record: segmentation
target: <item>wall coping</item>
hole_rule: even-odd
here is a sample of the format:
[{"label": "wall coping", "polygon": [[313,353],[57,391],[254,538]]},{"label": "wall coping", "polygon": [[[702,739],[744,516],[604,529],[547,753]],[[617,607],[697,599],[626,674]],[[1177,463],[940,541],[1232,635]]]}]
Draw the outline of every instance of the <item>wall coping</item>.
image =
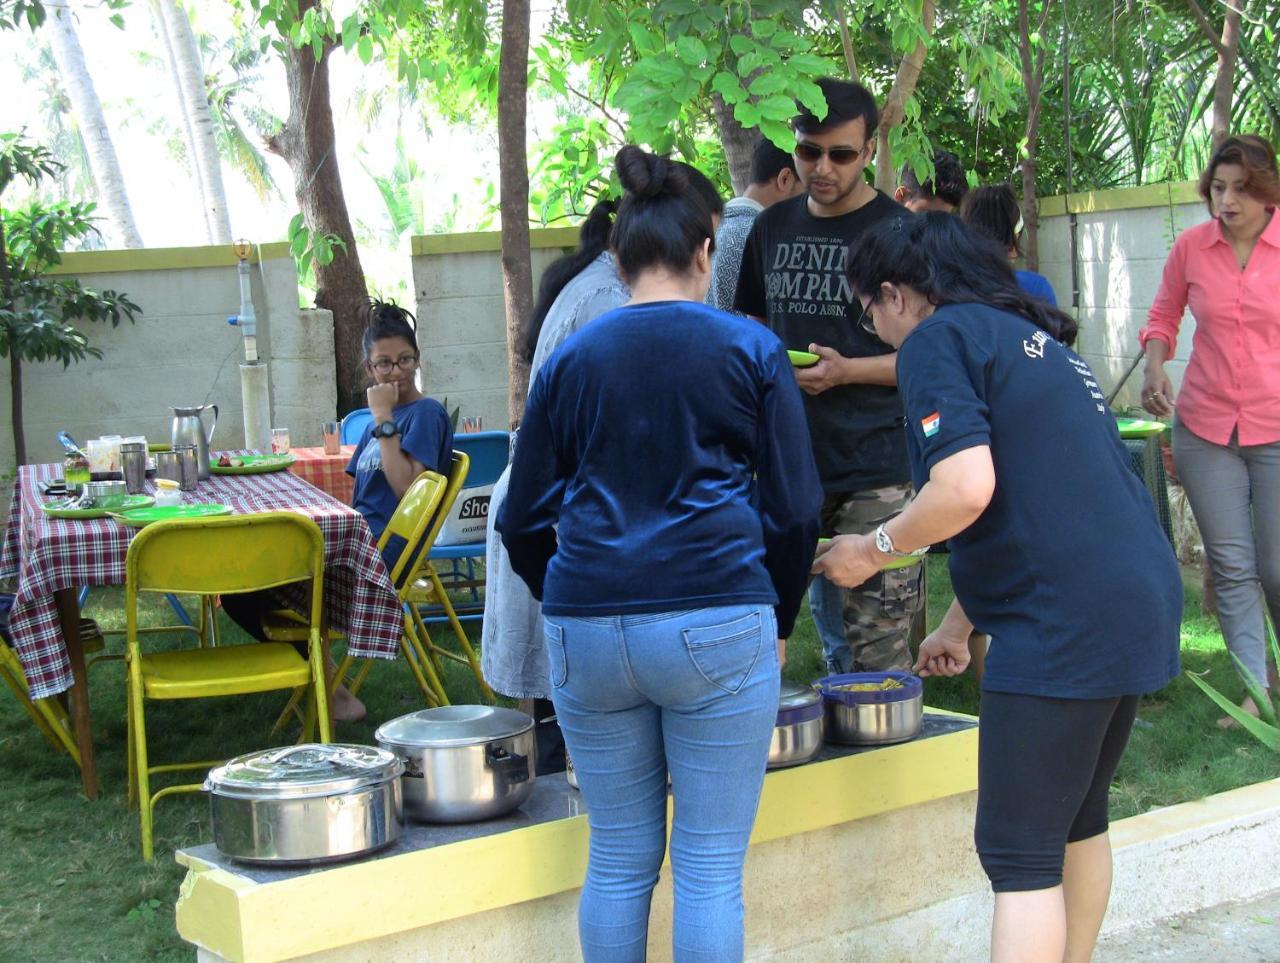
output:
[{"label": "wall coping", "polygon": [[[234,267],[239,263],[230,245],[205,245],[207,246],[100,250],[62,253],[62,263],[46,272],[52,275],[78,275],[159,270],[177,270],[213,267]],[[255,245],[249,260],[254,263],[291,257],[288,241]]]},{"label": "wall coping", "polygon": [[1126,188],[1082,192],[1039,198],[1039,213],[1041,217],[1147,208],[1161,208],[1179,204],[1202,203],[1197,184],[1192,181],[1153,184]]},{"label": "wall coping", "polygon": [[[499,252],[501,248],[501,231],[486,231],[455,234],[416,235],[410,238],[411,256]],[[578,242],[579,228],[573,227],[531,229],[530,234],[530,249],[575,248]]]}]

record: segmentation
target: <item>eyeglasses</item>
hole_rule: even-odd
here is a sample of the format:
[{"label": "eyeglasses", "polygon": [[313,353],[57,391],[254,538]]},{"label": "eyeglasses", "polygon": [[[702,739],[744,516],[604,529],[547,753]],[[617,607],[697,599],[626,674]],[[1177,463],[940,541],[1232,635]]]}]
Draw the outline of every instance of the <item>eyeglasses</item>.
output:
[{"label": "eyeglasses", "polygon": [[873,299],[869,299],[863,306],[857,321],[857,326],[868,333],[878,341],[881,340],[875,328],[874,319],[870,311],[871,304],[873,303]]},{"label": "eyeglasses", "polygon": [[798,141],[795,146],[794,153],[796,158],[807,163],[817,163],[824,155],[828,156],[833,164],[840,166],[846,166],[855,162],[866,151],[866,144],[862,148],[842,147],[825,148],[809,142]]},{"label": "eyeglasses", "polygon": [[419,359],[416,355],[405,355],[396,360],[382,359],[370,363],[371,367],[377,372],[384,375],[389,374],[395,368],[406,371],[410,371],[417,367]]}]

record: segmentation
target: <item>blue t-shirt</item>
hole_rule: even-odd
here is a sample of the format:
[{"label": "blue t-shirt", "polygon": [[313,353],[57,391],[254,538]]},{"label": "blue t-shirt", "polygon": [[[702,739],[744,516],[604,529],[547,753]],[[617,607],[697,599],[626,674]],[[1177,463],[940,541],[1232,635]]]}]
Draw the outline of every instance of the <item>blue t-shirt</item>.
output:
[{"label": "blue t-shirt", "polygon": [[[431,398],[424,398],[393,408],[392,417],[402,432],[398,439],[401,450],[428,469],[447,476],[452,466],[453,432],[449,416],[441,403]],[[380,538],[399,502],[382,469],[380,442],[371,435],[375,426],[372,422],[363,434],[346,470],[355,478],[352,504],[366,520],[375,538]],[[392,557],[398,555],[398,547]]]},{"label": "blue t-shirt", "polygon": [[1015,270],[1015,278],[1020,288],[1025,292],[1056,307],[1057,303],[1056,295],[1048,279],[1035,272],[1024,270]]},{"label": "blue t-shirt", "polygon": [[1160,526],[1150,496],[1132,468],[1104,396],[1088,366],[1078,356],[1021,317],[983,305],[957,304],[940,307],[905,339],[897,359],[898,380],[907,415],[908,447],[918,491],[937,462],[970,447],[990,445],[997,483],[992,501],[977,521],[950,541],[952,581],[958,599],[977,629],[993,637],[982,684],[986,690],[1084,700],[1150,692],[1168,683],[1178,672],[1182,585],[1176,559]]},{"label": "blue t-shirt", "polygon": [[822,495],[796,378],[781,341],[760,323],[693,302],[675,301],[625,306],[606,313],[567,340],[541,369],[531,390],[514,457],[508,493],[496,521],[512,565],[548,614],[591,616],[684,610],[701,607],[750,603],[775,604],[780,636],[789,636],[806,587],[817,538]]}]

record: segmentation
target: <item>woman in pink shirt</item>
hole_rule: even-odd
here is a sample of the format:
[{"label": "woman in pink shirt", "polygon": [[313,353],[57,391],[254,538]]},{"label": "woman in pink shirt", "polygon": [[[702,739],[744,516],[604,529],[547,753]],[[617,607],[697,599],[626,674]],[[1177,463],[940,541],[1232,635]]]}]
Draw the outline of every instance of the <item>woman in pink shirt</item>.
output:
[{"label": "woman in pink shirt", "polygon": [[[1267,671],[1263,600],[1276,624],[1280,625],[1280,218],[1274,216],[1280,197],[1275,149],[1260,136],[1244,135],[1226,139],[1216,150],[1199,184],[1213,219],[1184,231],[1174,242],[1146,328],[1140,334],[1147,361],[1141,400],[1146,411],[1165,418],[1174,412],[1174,393],[1164,365],[1173,355],[1184,310],[1189,307],[1197,325],[1179,396],[1173,435],[1175,465],[1199,527],[1218,600],[1219,618],[1228,649],[1262,688],[1277,682]],[[1246,696],[1241,708],[1257,716],[1255,701]]]}]

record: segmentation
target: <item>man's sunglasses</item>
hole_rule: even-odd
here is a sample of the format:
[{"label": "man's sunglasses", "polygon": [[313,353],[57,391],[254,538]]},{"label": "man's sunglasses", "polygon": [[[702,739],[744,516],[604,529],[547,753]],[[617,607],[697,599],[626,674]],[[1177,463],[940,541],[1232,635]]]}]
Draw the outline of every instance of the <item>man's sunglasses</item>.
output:
[{"label": "man's sunglasses", "polygon": [[817,163],[824,155],[828,156],[833,164],[840,166],[846,166],[857,161],[865,151],[867,147],[857,149],[849,147],[840,147],[826,148],[807,142],[797,142],[794,149],[796,158],[807,163]]}]

